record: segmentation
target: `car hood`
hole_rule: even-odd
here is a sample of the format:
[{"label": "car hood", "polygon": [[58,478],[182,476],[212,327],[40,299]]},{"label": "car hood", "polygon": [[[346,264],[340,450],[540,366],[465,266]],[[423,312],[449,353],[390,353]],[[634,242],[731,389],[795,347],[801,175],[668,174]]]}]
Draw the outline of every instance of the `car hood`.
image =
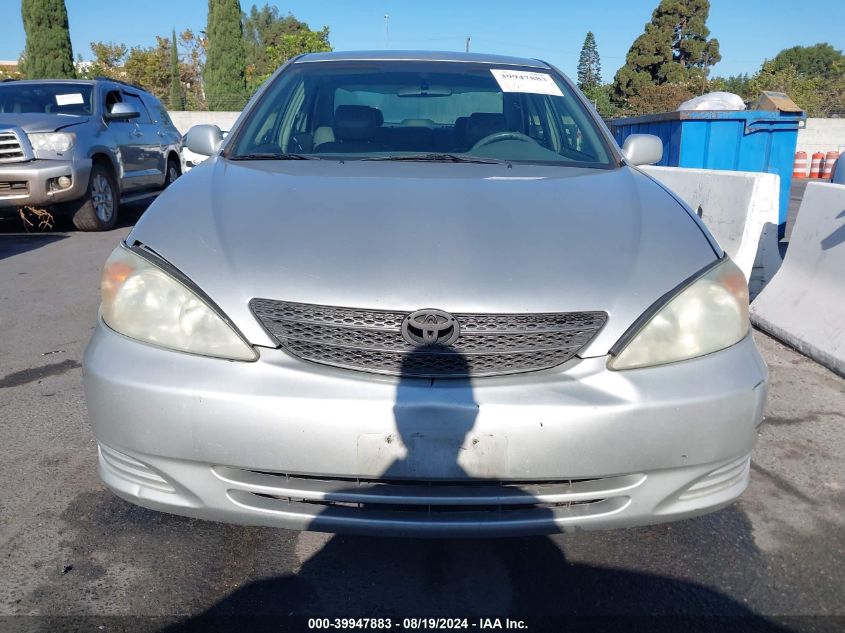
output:
[{"label": "car hood", "polygon": [[649,177],[629,167],[609,170],[518,165],[313,161],[233,161],[211,159],[179,180],[150,207],[127,239],[144,243],[197,283],[226,313],[253,344],[274,345],[247,308],[250,298],[265,298],[326,305],[411,311],[425,307],[460,313],[562,312],[603,310],[609,314],[608,324],[581,355],[602,355],[653,302],[717,257],[703,228],[684,207]]},{"label": "car hood", "polygon": [[0,128],[17,127],[21,129],[25,132],[48,132],[57,131],[67,127],[87,122],[89,117],[76,115],[58,114],[30,114],[0,113]]}]

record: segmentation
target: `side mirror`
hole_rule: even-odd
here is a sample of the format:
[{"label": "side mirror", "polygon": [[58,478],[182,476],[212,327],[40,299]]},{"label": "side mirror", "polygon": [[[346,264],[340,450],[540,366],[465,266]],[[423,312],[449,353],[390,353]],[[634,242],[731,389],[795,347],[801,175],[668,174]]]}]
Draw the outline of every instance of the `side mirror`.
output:
[{"label": "side mirror", "polygon": [[216,153],[222,143],[223,134],[217,125],[201,124],[190,128],[186,135],[185,146],[192,152],[201,155],[210,156]]},{"label": "side mirror", "polygon": [[113,103],[110,112],[105,115],[106,120],[127,120],[139,117],[140,113],[136,110],[134,106],[128,103],[123,102]]},{"label": "side mirror", "polygon": [[663,147],[662,142],[659,137],[648,134],[631,134],[625,139],[622,151],[623,155],[627,161],[633,165],[642,165],[655,164],[661,160],[663,152]]}]

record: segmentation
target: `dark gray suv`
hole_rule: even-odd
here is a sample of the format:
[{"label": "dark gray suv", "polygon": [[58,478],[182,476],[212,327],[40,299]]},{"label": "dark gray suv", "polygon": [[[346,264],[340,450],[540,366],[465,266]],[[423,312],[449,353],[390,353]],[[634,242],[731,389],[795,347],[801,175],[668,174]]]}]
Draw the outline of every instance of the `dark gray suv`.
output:
[{"label": "dark gray suv", "polygon": [[79,80],[7,81],[0,84],[0,216],[27,208],[44,217],[44,212],[69,214],[78,229],[88,231],[108,230],[116,224],[119,203],[157,194],[182,173],[180,154],[181,136],[168,116],[165,108],[154,96],[139,88],[117,80]]}]

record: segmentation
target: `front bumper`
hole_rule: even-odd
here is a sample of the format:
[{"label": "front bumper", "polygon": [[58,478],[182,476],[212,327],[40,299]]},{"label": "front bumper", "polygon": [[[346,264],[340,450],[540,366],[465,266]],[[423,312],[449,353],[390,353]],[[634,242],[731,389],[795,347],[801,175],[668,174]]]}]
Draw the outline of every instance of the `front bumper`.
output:
[{"label": "front bumper", "polygon": [[[26,162],[2,164],[0,168],[0,209],[8,209],[26,206],[41,207],[78,199],[84,195],[88,187],[92,161],[88,159],[58,160],[36,159]],[[63,189],[51,189],[50,182],[62,176],[71,177],[71,186]]]},{"label": "front bumper", "polygon": [[729,349],[701,358],[663,367],[617,372],[606,370],[606,358],[575,359],[553,371],[468,381],[403,380],[317,366],[295,360],[279,350],[264,349],[255,363],[223,361],[162,350],[126,339],[100,323],[85,355],[85,386],[90,416],[100,447],[100,474],[107,485],[124,498],[146,507],[212,520],[310,530],[400,535],[462,536],[534,534],[648,524],[702,514],[732,502],[748,484],[749,455],[755,443],[766,393],[767,370],[750,337]]}]

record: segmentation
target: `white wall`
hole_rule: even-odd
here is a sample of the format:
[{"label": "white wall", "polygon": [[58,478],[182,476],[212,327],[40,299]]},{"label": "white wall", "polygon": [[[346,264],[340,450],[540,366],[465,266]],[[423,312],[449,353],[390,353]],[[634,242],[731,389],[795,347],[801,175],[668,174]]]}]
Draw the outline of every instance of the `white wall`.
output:
[{"label": "white wall", "polygon": [[192,126],[199,124],[211,124],[216,125],[225,131],[229,131],[241,112],[215,111],[169,111],[168,113],[177,129],[184,135]]},{"label": "white wall", "polygon": [[796,151],[803,151],[807,153],[808,159],[816,152],[821,152],[825,154],[829,151],[838,151],[845,154],[845,118],[832,119],[808,118],[806,124],[806,128],[799,130]]}]

